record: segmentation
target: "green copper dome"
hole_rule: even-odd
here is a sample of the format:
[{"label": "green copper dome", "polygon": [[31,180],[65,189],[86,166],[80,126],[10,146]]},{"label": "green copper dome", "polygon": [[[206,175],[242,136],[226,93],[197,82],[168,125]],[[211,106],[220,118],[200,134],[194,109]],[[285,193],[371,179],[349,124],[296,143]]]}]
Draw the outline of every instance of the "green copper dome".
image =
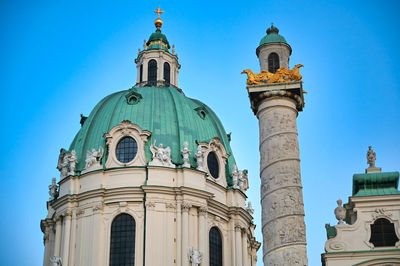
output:
[{"label": "green copper dome", "polygon": [[167,51],[170,49],[170,45],[167,39],[166,35],[162,34],[160,29],[157,29],[156,32],[152,33],[149,39],[146,44],[150,50],[153,49],[160,49],[161,41],[162,43],[162,49]]},{"label": "green copper dome", "polygon": [[279,29],[275,27],[272,25],[271,27],[267,29],[267,35],[262,38],[259,44],[259,46],[264,45],[262,44],[277,43],[284,43],[288,45],[290,44],[288,44],[283,36],[279,34]]},{"label": "green copper dome", "polygon": [[197,100],[186,97],[182,92],[173,87],[141,87],[122,91],[111,94],[100,101],[92,111],[77,134],[68,151],[75,150],[78,160],[76,171],[84,170],[85,164],[86,152],[101,147],[105,147],[105,140],[102,136],[124,120],[128,120],[144,129],[153,133],[145,145],[146,160],[151,161],[152,157],[149,146],[156,140],[158,144],[162,143],[165,147],[169,146],[171,150],[171,156],[172,162],[179,165],[183,163],[181,152],[184,142],[188,141],[191,152],[189,163],[193,166],[197,166],[193,155],[197,149],[196,141],[201,142],[208,142],[215,137],[219,138],[229,155],[227,166],[225,170],[228,184],[232,185],[230,174],[235,163],[228,137],[221,122],[216,115],[208,106]]}]

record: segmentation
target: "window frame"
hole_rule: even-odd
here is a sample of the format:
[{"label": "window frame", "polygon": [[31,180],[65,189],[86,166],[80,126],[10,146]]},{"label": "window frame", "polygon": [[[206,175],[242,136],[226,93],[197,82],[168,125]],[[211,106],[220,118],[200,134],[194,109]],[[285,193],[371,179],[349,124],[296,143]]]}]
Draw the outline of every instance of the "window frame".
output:
[{"label": "window frame", "polygon": [[280,59],[279,55],[275,52],[271,52],[268,56],[268,72],[272,73],[276,73],[276,72],[280,67]]},{"label": "window frame", "polygon": [[[208,242],[209,260],[210,266],[222,266],[224,262],[224,253],[223,236],[221,231],[217,226],[213,226],[209,229],[208,236]],[[220,242],[220,264],[211,264],[212,262],[211,258],[212,260],[211,253],[212,255],[211,249],[212,251],[211,240],[211,234],[212,230],[218,234]]]},{"label": "window frame", "polygon": [[[116,215],[111,222],[110,227],[109,248],[109,266],[117,266],[122,265],[117,263],[112,263],[113,255],[113,227],[115,222],[119,220],[116,219],[122,218],[120,217],[125,216],[130,217],[130,221],[134,222],[133,223],[133,245],[131,242],[131,246],[133,246],[133,259],[132,263],[129,265],[133,266],[135,265],[136,255],[137,257],[136,250],[137,234],[136,230],[137,228],[136,223],[137,225],[135,218],[131,215],[127,213],[123,212]],[[131,253],[128,257],[132,255]],[[123,264],[123,266],[127,265]]]}]

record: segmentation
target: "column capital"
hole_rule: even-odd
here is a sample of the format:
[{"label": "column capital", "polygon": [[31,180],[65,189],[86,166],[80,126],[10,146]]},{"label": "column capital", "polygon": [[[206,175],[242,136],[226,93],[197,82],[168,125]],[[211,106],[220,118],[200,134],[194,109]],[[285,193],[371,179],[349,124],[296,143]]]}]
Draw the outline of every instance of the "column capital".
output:
[{"label": "column capital", "polygon": [[62,214],[62,216],[67,218],[67,217],[71,218],[72,216],[72,209],[69,209],[65,210]]},{"label": "column capital", "polygon": [[303,94],[304,92],[302,88],[302,81],[295,81],[297,82],[277,83],[266,84],[256,85],[248,85],[247,88],[251,104],[251,107],[255,115],[256,115],[258,111],[259,105],[263,100],[274,97],[286,97],[292,99],[296,103],[296,107],[297,111],[302,111],[304,107],[304,98]]},{"label": "column capital", "polygon": [[192,206],[189,202],[184,201],[183,203],[182,201],[181,209],[182,207],[182,211],[188,212]]},{"label": "column capital", "polygon": [[204,216],[206,215],[208,211],[208,207],[206,206],[201,206],[200,208],[199,206],[198,212],[199,210],[199,215]]},{"label": "column capital", "polygon": [[235,228],[234,226],[236,232],[240,232],[242,228],[239,224],[235,224]]}]

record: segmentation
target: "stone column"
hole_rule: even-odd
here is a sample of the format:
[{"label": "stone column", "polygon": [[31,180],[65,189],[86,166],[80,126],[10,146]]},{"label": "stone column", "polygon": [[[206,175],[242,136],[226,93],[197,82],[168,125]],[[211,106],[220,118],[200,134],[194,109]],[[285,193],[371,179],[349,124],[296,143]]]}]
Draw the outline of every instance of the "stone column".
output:
[{"label": "stone column", "polygon": [[241,232],[241,227],[238,225],[236,225],[235,228],[235,244],[236,262],[236,266],[242,266],[242,249],[241,245],[242,241]]},{"label": "stone column", "polygon": [[182,226],[181,211],[181,207],[182,209],[181,202],[177,200],[176,217],[176,259],[176,265],[181,265],[181,257],[182,259],[181,253],[182,247],[181,249],[182,239],[182,234],[181,229],[182,231],[181,224]]},{"label": "stone column", "polygon": [[61,237],[62,231],[61,233],[62,227],[62,217],[60,216],[59,215],[56,219],[56,228],[54,252],[54,257],[59,258],[60,256]]},{"label": "stone column", "polygon": [[242,236],[242,253],[243,259],[242,266],[248,266],[248,251],[247,238],[247,234],[245,230],[244,229]]},{"label": "stone column", "polygon": [[302,82],[293,82],[289,83],[278,83],[248,86],[248,90],[253,110],[259,120],[260,149],[260,167],[261,189],[262,219],[263,245],[263,257],[264,265],[307,265],[306,242],[301,180],[299,150],[296,121],[298,113],[304,107],[303,98]]},{"label": "stone column", "polygon": [[204,206],[199,208],[199,251],[203,252],[203,259],[201,265],[208,265],[208,255],[209,255],[207,251],[207,237],[208,233],[206,231],[207,223],[206,225],[207,218],[206,220],[207,212],[207,208],[208,207]]},{"label": "stone column", "polygon": [[54,252],[54,228],[53,230],[54,223],[52,219],[45,219],[47,220],[42,220],[41,225],[45,227],[44,230],[45,230],[44,235],[44,243],[45,247],[44,258],[43,266],[48,266],[52,265],[50,258],[53,256]]},{"label": "stone column", "polygon": [[69,247],[71,223],[71,218],[72,214],[71,210],[69,210],[64,213],[65,225],[64,230],[64,234],[65,239],[63,239],[63,243],[62,260],[63,265],[70,265],[68,264],[69,254]]},{"label": "stone column", "polygon": [[188,264],[188,258],[189,240],[189,219],[188,214],[191,206],[188,202],[183,202],[182,205],[182,250],[181,254],[182,266],[187,266]]},{"label": "stone column", "polygon": [[77,212],[75,208],[72,212],[72,218],[71,229],[71,233],[69,255],[70,259],[69,257],[70,264],[74,265],[75,257],[76,237],[77,217],[76,211]]},{"label": "stone column", "polygon": [[231,240],[231,246],[230,250],[231,256],[231,265],[236,265],[236,259],[235,261],[236,256],[235,247],[235,226],[233,217],[230,217],[229,225],[229,229],[231,234],[230,238]]}]

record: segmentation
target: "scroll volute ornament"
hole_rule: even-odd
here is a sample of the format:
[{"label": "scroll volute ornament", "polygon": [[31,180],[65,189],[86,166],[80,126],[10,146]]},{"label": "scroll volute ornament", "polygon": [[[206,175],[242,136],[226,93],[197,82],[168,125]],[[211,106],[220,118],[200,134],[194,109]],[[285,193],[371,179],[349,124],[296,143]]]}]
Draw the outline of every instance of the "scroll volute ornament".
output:
[{"label": "scroll volute ornament", "polygon": [[254,73],[252,70],[248,69],[242,71],[241,74],[247,74],[247,80],[246,85],[264,84],[279,83],[286,82],[299,81],[303,78],[302,77],[299,72],[299,68],[304,66],[301,64],[297,64],[294,68],[290,70],[284,67],[280,68],[274,73],[269,72],[265,70],[263,70],[259,73]]}]

